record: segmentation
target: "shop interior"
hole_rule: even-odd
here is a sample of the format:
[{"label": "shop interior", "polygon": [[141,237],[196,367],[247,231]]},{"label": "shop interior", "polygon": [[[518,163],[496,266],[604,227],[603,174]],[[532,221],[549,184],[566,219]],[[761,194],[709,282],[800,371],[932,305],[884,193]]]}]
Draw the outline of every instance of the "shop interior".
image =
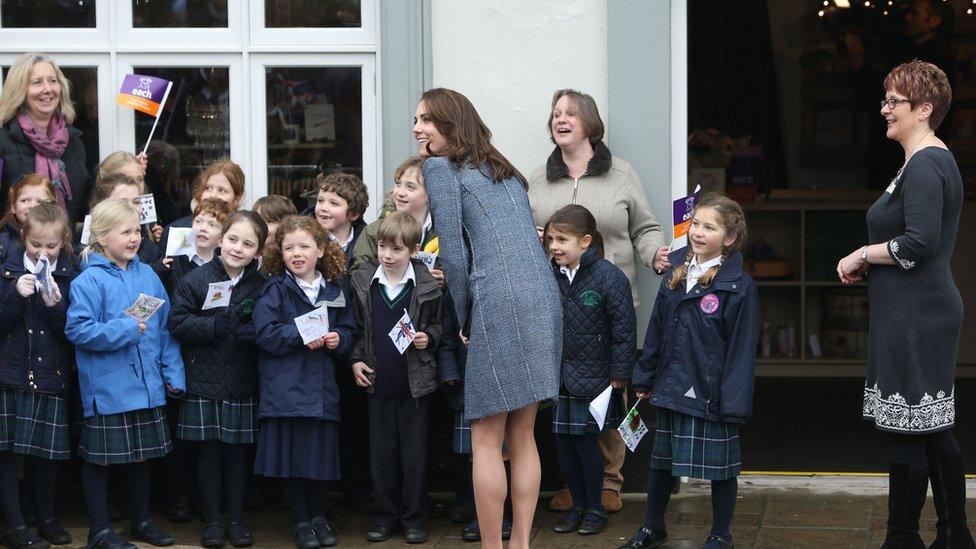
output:
[{"label": "shop interior", "polygon": [[[938,133],[955,155],[965,182],[966,194],[952,267],[966,306],[976,303],[976,281],[965,274],[976,265],[976,82],[976,4],[970,0],[840,0],[746,1],[688,0],[688,187],[723,191],[736,198],[746,210],[751,238],[745,252],[748,268],[759,285],[764,327],[758,348],[755,420],[742,431],[745,468],[758,471],[865,472],[885,470],[886,438],[859,418],[867,351],[868,309],[866,284],[844,287],[836,278],[836,261],[868,241],[864,215],[905,161],[900,146],[885,139],[879,106],[884,76],[896,64],[916,58],[936,64],[948,74],[954,91],[953,106]],[[976,389],[976,319],[967,314],[959,347],[957,396]],[[966,421],[955,432],[971,463],[976,455],[976,437]],[[957,397],[957,417],[973,416],[965,397]]]}]

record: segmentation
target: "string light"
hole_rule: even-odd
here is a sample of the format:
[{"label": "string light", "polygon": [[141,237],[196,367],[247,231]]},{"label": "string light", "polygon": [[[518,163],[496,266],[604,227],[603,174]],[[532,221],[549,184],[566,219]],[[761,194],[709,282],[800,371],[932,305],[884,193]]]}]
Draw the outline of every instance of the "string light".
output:
[{"label": "string light", "polygon": [[823,17],[825,13],[823,10],[819,10],[821,11],[818,11],[818,17]]}]

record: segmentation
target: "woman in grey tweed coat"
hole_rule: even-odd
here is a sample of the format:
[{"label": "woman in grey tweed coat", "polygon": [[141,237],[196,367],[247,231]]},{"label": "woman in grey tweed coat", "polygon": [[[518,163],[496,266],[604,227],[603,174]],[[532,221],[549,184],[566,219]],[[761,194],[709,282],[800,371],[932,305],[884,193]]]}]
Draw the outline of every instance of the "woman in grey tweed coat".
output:
[{"label": "woman in grey tweed coat", "polygon": [[527,547],[539,491],[540,465],[533,432],[537,403],[557,396],[562,335],[562,310],[557,287],[536,232],[526,192],[524,178],[490,143],[491,134],[468,99],[453,90],[438,88],[425,92],[417,109],[413,131],[422,156],[432,157],[424,163],[424,176],[435,226],[440,238],[440,260],[468,349],[465,377],[465,419],[472,421],[473,480],[483,547],[501,547],[501,526],[506,488],[506,478],[501,450],[503,441],[507,444],[512,470],[513,527],[510,547]]}]

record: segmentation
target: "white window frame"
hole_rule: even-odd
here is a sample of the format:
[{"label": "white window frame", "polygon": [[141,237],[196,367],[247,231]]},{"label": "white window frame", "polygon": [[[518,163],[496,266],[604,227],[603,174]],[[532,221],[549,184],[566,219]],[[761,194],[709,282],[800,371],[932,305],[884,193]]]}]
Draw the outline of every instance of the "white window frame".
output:
[{"label": "white window frame", "polygon": [[99,0],[95,3],[96,23],[95,28],[4,28],[2,22],[2,12],[0,12],[0,51],[10,52],[47,51],[60,48],[51,48],[52,45],[71,44],[71,52],[101,51],[110,46],[109,22],[110,18],[110,6],[114,1]]},{"label": "white window frame", "polygon": [[[230,156],[232,160],[240,165],[247,175],[253,172],[246,145],[249,138],[249,127],[245,122],[246,112],[246,91],[243,60],[240,53],[178,53],[149,53],[129,54],[119,53],[117,57],[115,78],[110,87],[113,91],[118,89],[125,75],[134,72],[134,67],[141,66],[172,67],[228,67],[229,102]],[[145,143],[136,143],[135,126],[135,110],[118,106],[118,113],[116,141],[125,150],[140,152]],[[246,197],[250,200],[254,200],[249,188]],[[155,138],[161,136],[161,129],[157,128]],[[112,102],[114,106],[114,93]]]},{"label": "white window frame", "polygon": [[[200,28],[181,27],[177,28],[137,28],[133,26],[133,17],[132,0],[113,0],[112,5],[114,10],[113,17],[116,43],[118,51],[186,51],[188,44],[200,45],[199,51],[232,51],[239,53],[243,48],[247,39],[243,21],[247,4],[246,0],[228,0],[228,26],[223,28],[212,27]],[[100,0],[100,4],[107,0]]]},{"label": "white window frame", "polygon": [[[57,61],[59,67],[95,67],[97,72],[98,117],[99,151],[85,151],[89,155],[97,153],[99,160],[114,150],[114,131],[117,125],[116,117],[115,96],[108,81],[111,73],[110,66],[110,57],[104,54],[84,53],[64,53],[51,56]],[[18,53],[0,53],[0,66],[11,66],[22,54]],[[76,90],[72,90],[72,99],[77,103],[79,99],[76,94]]]},{"label": "white window frame", "polygon": [[376,56],[368,53],[274,54],[261,53],[250,55],[250,88],[251,166],[255,167],[248,172],[247,198],[262,196],[268,194],[267,155],[267,102],[265,74],[266,67],[361,67],[362,75],[361,101],[362,109],[362,179],[368,189],[371,199],[366,218],[375,219],[380,209],[381,197],[384,189],[381,178],[382,168],[381,133],[379,125],[379,103],[375,89],[376,67]]},{"label": "white window frame", "polygon": [[671,104],[670,126],[671,130],[671,195],[673,200],[687,195],[688,129],[688,85],[687,0],[671,0],[670,11],[670,30],[671,52],[670,58]]},{"label": "white window frame", "polygon": [[375,48],[378,42],[377,30],[378,0],[361,0],[361,26],[353,28],[309,28],[299,27],[283,28],[265,27],[265,19],[264,0],[251,0],[250,9],[250,43],[254,46],[290,46],[295,45],[318,46],[329,44],[331,49],[335,46],[353,47],[354,49]]}]

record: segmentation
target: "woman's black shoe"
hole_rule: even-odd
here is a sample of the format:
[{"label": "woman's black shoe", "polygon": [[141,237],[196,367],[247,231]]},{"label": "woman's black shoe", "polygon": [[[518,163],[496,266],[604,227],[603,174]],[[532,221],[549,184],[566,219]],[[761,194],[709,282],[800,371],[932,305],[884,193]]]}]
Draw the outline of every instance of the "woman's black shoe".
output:
[{"label": "woman's black shoe", "polygon": [[227,529],[227,536],[232,546],[237,547],[247,547],[253,545],[254,541],[253,535],[242,520],[233,520],[229,522]]},{"label": "woman's black shoe", "polygon": [[668,538],[667,531],[663,529],[648,530],[642,526],[633,537],[626,543],[618,547],[618,549],[646,549],[661,546],[667,542]]},{"label": "woman's black shoe", "polygon": [[393,534],[393,529],[382,525],[374,525],[367,534],[366,539],[371,542],[386,542]]},{"label": "woman's black shoe", "polygon": [[580,510],[575,509],[568,512],[553,528],[554,532],[562,534],[575,532],[579,529],[582,522],[582,514]]},{"label": "woman's black shoe", "polygon": [[54,519],[48,519],[38,524],[37,529],[39,535],[53,545],[66,545],[72,543],[72,535]]},{"label": "woman's black shoe", "polygon": [[202,547],[211,548],[218,548],[223,546],[225,532],[223,524],[219,522],[212,522],[205,525],[201,537],[200,543]]},{"label": "woman's black shoe", "polygon": [[405,536],[405,540],[407,544],[422,544],[427,542],[428,538],[428,534],[425,529],[417,528],[411,528],[406,531]]},{"label": "woman's black shoe", "polygon": [[312,517],[311,522],[320,546],[327,547],[331,547],[337,545],[337,538],[333,530],[324,517]]},{"label": "woman's black shoe", "polygon": [[294,530],[294,536],[295,544],[298,549],[317,549],[319,546],[319,542],[314,529],[309,522],[302,522],[295,525]]},{"label": "woman's black shoe", "polygon": [[117,534],[114,529],[109,526],[95,533],[89,532],[88,541],[85,549],[137,549],[136,545],[124,539]]},{"label": "woman's black shoe", "polygon": [[151,519],[147,519],[137,524],[132,524],[130,528],[130,538],[145,542],[158,547],[169,546],[175,544],[175,539],[155,525]]},{"label": "woman's black shoe", "polygon": [[708,537],[704,546],[703,549],[733,549],[732,537],[726,537],[713,534]]},{"label": "woman's black shoe", "polygon": [[607,518],[596,513],[587,512],[584,517],[578,528],[577,533],[581,535],[591,535],[598,534],[604,531],[607,525]]},{"label": "woman's black shoe", "polygon": [[49,542],[40,538],[33,530],[29,529],[25,526],[21,526],[9,532],[4,537],[4,541],[7,547],[14,549],[48,549],[50,546]]}]

